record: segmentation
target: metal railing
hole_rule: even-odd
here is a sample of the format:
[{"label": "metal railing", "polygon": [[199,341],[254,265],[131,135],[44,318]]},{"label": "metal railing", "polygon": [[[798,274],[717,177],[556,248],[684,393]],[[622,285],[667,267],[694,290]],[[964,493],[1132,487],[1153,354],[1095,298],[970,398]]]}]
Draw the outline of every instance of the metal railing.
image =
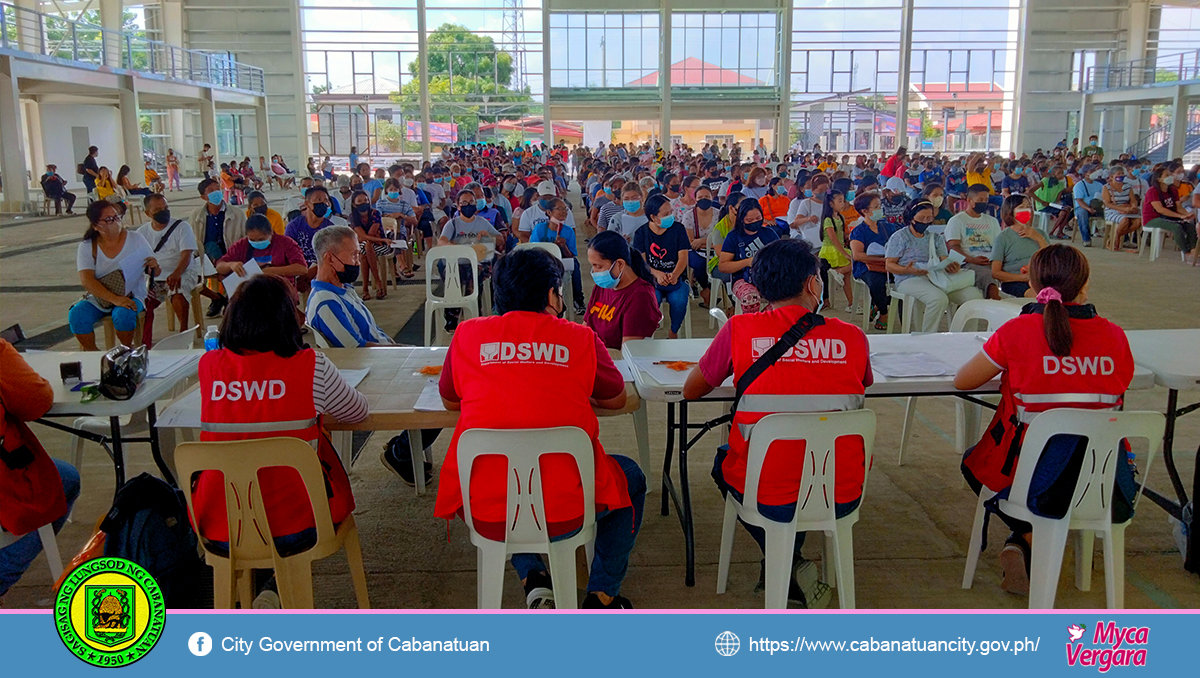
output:
[{"label": "metal railing", "polygon": [[[1147,157],[1156,151],[1168,145],[1171,139],[1171,124],[1169,122],[1157,126],[1125,151],[1135,157],[1142,158]],[[1195,120],[1186,128],[1185,138],[1200,135],[1200,120]]]},{"label": "metal railing", "polygon": [[151,73],[171,78],[263,94],[266,89],[263,69],[234,61],[229,54],[201,52],[167,44],[132,32],[111,30],[80,21],[75,21],[0,2],[0,48],[99,66]]},{"label": "metal railing", "polygon": [[1151,58],[1111,63],[1088,67],[1083,89],[1087,91],[1100,91],[1160,85],[1169,85],[1177,82],[1200,80],[1200,49],[1194,51],[1162,55]]}]

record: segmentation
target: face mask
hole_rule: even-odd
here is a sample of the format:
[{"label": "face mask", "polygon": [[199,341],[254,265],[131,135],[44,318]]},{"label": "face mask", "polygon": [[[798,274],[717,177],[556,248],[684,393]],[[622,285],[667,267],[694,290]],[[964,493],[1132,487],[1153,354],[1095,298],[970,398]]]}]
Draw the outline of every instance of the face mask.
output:
[{"label": "face mask", "polygon": [[1125,180],[1125,178],[1122,174],[1122,176],[1117,176],[1113,177],[1115,182],[1119,184],[1123,184]]},{"label": "face mask", "polygon": [[456,177],[456,178],[460,176],[460,173],[458,172],[452,172],[452,177]]},{"label": "face mask", "polygon": [[855,194],[855,190],[849,190],[845,195],[845,199],[848,203],[854,200]]},{"label": "face mask", "polygon": [[872,220],[877,222],[884,219],[884,212],[881,208],[871,211],[870,217]]},{"label": "face mask", "polygon": [[459,206],[459,213],[463,216],[469,218],[473,217],[476,214],[477,210],[476,206],[472,204],[467,204]]},{"label": "face mask", "polygon": [[743,227],[746,233],[751,234],[757,233],[762,225],[762,220],[751,222],[744,222]]},{"label": "face mask", "polygon": [[699,199],[696,204],[696,207],[701,210],[707,210],[715,207],[717,203],[715,201],[708,199]]},{"label": "face mask", "polygon": [[157,213],[152,217],[154,221],[160,224],[164,225],[170,222],[170,217],[171,217],[169,209],[163,209]]},{"label": "face mask", "polygon": [[668,215],[660,219],[660,224],[663,229],[668,229],[675,223],[675,219],[674,215]]},{"label": "face mask", "polygon": [[434,182],[439,184],[443,182],[443,177],[436,177],[434,180]]},{"label": "face mask", "polygon": [[223,201],[223,193],[218,190],[208,193],[206,197],[209,203],[215,206],[221,205]]},{"label": "face mask", "polygon": [[258,241],[250,240],[248,241],[251,247],[257,250],[261,250],[265,249],[270,246],[272,240],[268,239],[266,240]]},{"label": "face mask", "polygon": [[480,198],[476,200],[476,206],[477,210],[484,210],[487,206],[487,202],[485,198]]},{"label": "face mask", "polygon": [[679,193],[681,186],[678,184],[673,184],[668,186],[668,191],[670,192]]},{"label": "face mask", "polygon": [[614,289],[618,284],[620,280],[620,276],[614,275],[612,271],[615,267],[615,261],[609,270],[603,271],[592,271],[591,275],[595,284],[599,287],[606,289]]},{"label": "face mask", "polygon": [[328,212],[329,206],[324,203],[316,203],[310,208],[314,216],[319,218],[323,218]]},{"label": "face mask", "polygon": [[401,194],[397,191],[389,191],[387,194],[388,199],[394,201],[398,200]]},{"label": "face mask", "polygon": [[[516,187],[516,183],[504,183],[503,186],[504,190],[510,193],[514,191]],[[611,193],[611,189],[605,189],[605,193]]]},{"label": "face mask", "polygon": [[932,205],[936,208],[940,208],[944,201],[944,196],[937,196],[929,198]]},{"label": "face mask", "polygon": [[1141,172],[1140,168],[1134,168],[1130,170],[1130,173],[1135,177],[1140,176]]},{"label": "face mask", "polygon": [[1170,175],[1162,177],[1162,184],[1165,186],[1171,186],[1174,182],[1174,176]]},{"label": "face mask", "polygon": [[350,285],[356,282],[360,273],[360,265],[354,265],[346,264],[339,259],[339,262],[343,264],[343,271],[336,272],[336,276],[341,283],[345,285]]},{"label": "face mask", "polygon": [[922,222],[915,222],[915,220],[912,224],[913,229],[919,234],[924,234],[927,230],[931,224]]},{"label": "face mask", "polygon": [[624,200],[623,205],[624,209],[629,212],[636,212],[640,208],[641,204],[640,200]]},{"label": "face mask", "polygon": [[1023,173],[1023,169],[1019,167],[1012,170],[1012,174],[1019,176]]},{"label": "face mask", "polygon": [[355,211],[361,214],[365,214],[369,211],[371,207],[369,203],[361,203],[354,207]]},{"label": "face mask", "polygon": [[1094,181],[1099,178],[1100,174],[1098,171],[1091,173],[1087,175],[1087,180],[1090,181]]},{"label": "face mask", "polygon": [[804,194],[806,198],[810,198],[813,197],[813,191],[810,189],[804,189]]},{"label": "face mask", "polygon": [[1032,211],[1027,208],[1015,210],[1014,213],[1014,217],[1017,222],[1026,225],[1032,220]]},{"label": "face mask", "polygon": [[253,208],[253,213],[260,215],[266,215],[268,208],[265,204],[257,207]]},{"label": "face mask", "polygon": [[410,187],[413,185],[414,181],[413,179],[408,177],[404,177],[402,180],[402,184],[406,187]]},{"label": "face mask", "polygon": [[301,187],[300,190],[300,194],[303,198],[306,194],[309,189],[309,187]]},{"label": "face mask", "polygon": [[824,292],[825,290],[823,281],[817,276],[819,282],[820,290],[815,297],[818,303],[814,312],[819,314],[824,308]]},{"label": "face mask", "polygon": [[780,171],[779,173],[779,177],[782,178],[786,178],[788,175],[787,171]]}]

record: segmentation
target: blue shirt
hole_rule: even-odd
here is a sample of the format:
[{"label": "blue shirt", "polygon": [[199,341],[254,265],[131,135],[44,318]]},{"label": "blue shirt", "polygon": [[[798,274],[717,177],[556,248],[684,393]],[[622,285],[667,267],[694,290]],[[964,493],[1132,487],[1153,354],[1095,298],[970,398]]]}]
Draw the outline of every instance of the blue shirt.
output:
[{"label": "blue shirt", "polygon": [[1015,179],[1008,175],[1002,180],[1000,188],[1009,190],[1011,194],[1024,194],[1027,190],[1029,186],[1029,181],[1024,175],[1020,175]]},{"label": "blue shirt", "polygon": [[382,193],[383,185],[383,181],[376,179],[372,179],[363,183],[363,191],[366,192],[369,198],[373,198],[375,190],[380,190]]},{"label": "blue shirt", "polygon": [[[722,247],[722,252],[734,253],[733,261],[739,261],[747,259],[752,259],[755,254],[769,243],[780,238],[772,229],[762,227],[752,236],[735,227],[725,238]],[[732,274],[732,281],[745,280],[752,283],[750,268],[746,268]]]},{"label": "blue shirt", "polygon": [[[863,243],[865,254],[872,242],[886,248],[887,241],[896,227],[885,221],[881,220],[876,223],[879,232],[873,231],[865,222],[861,222],[851,231],[849,240]],[[855,278],[862,278],[868,270],[866,263],[855,260],[853,264],[852,273]]]},{"label": "blue shirt", "polygon": [[[548,220],[539,220],[533,227],[530,238],[530,242],[544,242],[553,243],[557,240],[551,233],[550,225]],[[577,247],[575,231],[572,227],[565,223],[559,226],[558,232],[558,236],[565,239],[567,248],[573,256],[577,256]]]},{"label": "blue shirt", "polygon": [[306,315],[307,323],[323,336],[335,348],[363,347],[366,343],[393,344],[393,340],[379,328],[370,312],[357,294],[353,286],[341,286],[315,280],[311,284],[311,288]]},{"label": "blue shirt", "polygon": [[919,182],[923,184],[927,182],[935,182],[941,184],[943,183],[943,171],[939,168],[935,167],[935,168],[922,171],[919,176]]}]

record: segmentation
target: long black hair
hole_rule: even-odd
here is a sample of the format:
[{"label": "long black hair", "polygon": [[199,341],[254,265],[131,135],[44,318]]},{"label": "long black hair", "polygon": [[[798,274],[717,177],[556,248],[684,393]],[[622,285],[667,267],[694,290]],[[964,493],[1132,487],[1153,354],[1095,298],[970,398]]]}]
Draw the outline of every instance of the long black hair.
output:
[{"label": "long black hair", "polygon": [[282,357],[291,357],[308,347],[304,342],[296,312],[292,289],[282,278],[271,275],[256,275],[239,285],[231,298],[220,328],[220,345],[239,355],[244,355],[248,352],[272,352]]},{"label": "long black hair", "polygon": [[826,192],[823,204],[821,219],[821,229],[823,234],[825,225],[825,219],[832,219],[835,224],[839,221],[844,221],[839,212],[833,208],[833,202],[836,197],[845,195],[841,190],[833,189]]},{"label": "long black hair", "polygon": [[733,191],[727,196],[724,204],[720,209],[718,216],[718,220],[725,218],[730,212],[738,207],[740,202],[744,199],[744,195],[739,191]]},{"label": "long black hair", "polygon": [[[369,228],[370,224],[370,215],[373,208],[370,201],[370,197],[364,190],[356,190],[351,193],[346,209],[350,216],[350,223],[354,226],[361,226],[365,230]],[[365,214],[360,216],[354,206],[355,199],[360,195],[367,198],[368,209]]]},{"label": "long black hair", "polygon": [[597,252],[604,260],[612,262],[619,260],[624,261],[634,272],[638,277],[650,283],[654,283],[653,277],[642,257],[633,255],[628,243],[622,235],[615,231],[601,231],[590,240],[589,247]]},{"label": "long black hair", "polygon": [[[734,227],[744,232],[744,226],[746,214],[752,210],[758,210],[763,216],[765,222],[765,213],[757,199],[746,198],[738,205]],[[760,223],[760,229],[766,224]]]}]

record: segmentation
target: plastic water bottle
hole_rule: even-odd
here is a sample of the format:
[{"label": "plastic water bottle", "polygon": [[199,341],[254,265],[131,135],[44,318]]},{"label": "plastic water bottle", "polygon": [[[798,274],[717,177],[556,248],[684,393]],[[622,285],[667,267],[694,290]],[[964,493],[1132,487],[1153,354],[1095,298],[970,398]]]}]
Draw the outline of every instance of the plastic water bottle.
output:
[{"label": "plastic water bottle", "polygon": [[204,338],[205,351],[209,351],[217,349],[220,347],[220,343],[218,326],[214,325],[209,325]]}]

